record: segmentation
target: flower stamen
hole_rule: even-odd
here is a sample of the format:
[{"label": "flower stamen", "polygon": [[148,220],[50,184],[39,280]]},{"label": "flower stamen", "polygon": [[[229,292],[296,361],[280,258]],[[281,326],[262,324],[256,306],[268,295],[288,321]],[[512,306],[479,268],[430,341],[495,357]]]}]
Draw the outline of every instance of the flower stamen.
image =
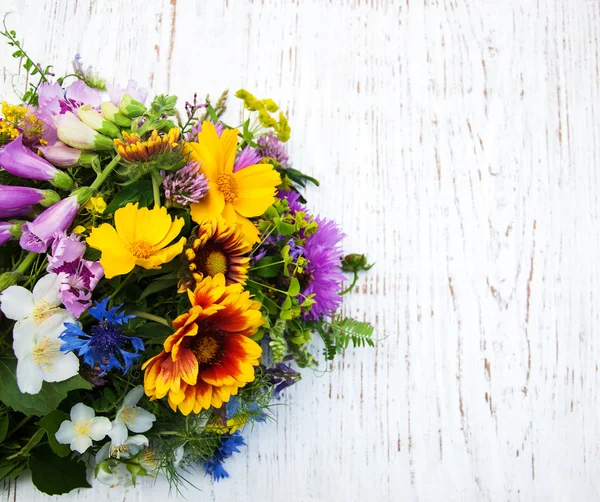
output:
[{"label": "flower stamen", "polygon": [[56,358],[61,354],[60,349],[61,343],[55,340],[53,340],[43,335],[35,345],[33,349],[32,357],[35,363],[43,369],[50,371],[54,365]]},{"label": "flower stamen", "polygon": [[234,178],[231,174],[222,173],[218,175],[216,183],[219,190],[223,195],[226,202],[230,203],[234,202],[238,195],[237,190],[237,183]]}]

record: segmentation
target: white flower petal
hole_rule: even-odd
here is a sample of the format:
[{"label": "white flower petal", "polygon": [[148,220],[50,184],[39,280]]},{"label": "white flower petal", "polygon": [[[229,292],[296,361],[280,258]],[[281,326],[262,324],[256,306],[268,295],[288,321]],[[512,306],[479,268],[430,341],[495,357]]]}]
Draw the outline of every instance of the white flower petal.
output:
[{"label": "white flower petal", "polygon": [[140,433],[148,431],[152,427],[153,423],[156,419],[155,415],[139,407],[135,409],[137,410],[137,415],[128,425],[128,429],[136,433]]},{"label": "white flower petal", "polygon": [[91,408],[82,403],[78,403],[73,406],[70,412],[70,417],[72,422],[77,422],[75,421],[82,420],[91,419],[95,417],[95,411]]},{"label": "white flower petal", "polygon": [[134,456],[145,447],[148,446],[149,442],[146,436],[142,435],[136,435],[127,439],[126,443],[125,443],[128,448],[127,452],[130,456]]},{"label": "white flower petal", "polygon": [[20,286],[11,286],[3,291],[0,297],[0,308],[6,317],[13,320],[19,320],[27,318],[30,314],[34,307],[34,298],[31,292],[25,288]]},{"label": "white flower petal", "polygon": [[111,438],[113,445],[118,446],[124,444],[127,439],[128,435],[127,427],[121,422],[115,420],[112,424],[112,429],[108,432],[108,436]]},{"label": "white flower petal", "polygon": [[41,368],[44,380],[48,382],[60,382],[68,379],[78,374],[79,366],[79,360],[75,354],[71,352],[67,353],[60,353],[54,360],[53,364],[47,369]]},{"label": "white flower petal", "polygon": [[43,380],[41,371],[33,359],[31,355],[28,355],[23,358],[18,360],[16,374],[17,382],[20,392],[31,394],[36,394],[40,392],[42,386]]},{"label": "white flower petal", "polygon": [[60,309],[55,313],[41,323],[39,325],[39,331],[49,338],[53,339],[57,339],[66,329],[64,325],[65,322],[76,323],[76,319],[65,309]]},{"label": "white flower petal", "polygon": [[97,417],[92,420],[91,428],[89,434],[90,437],[96,441],[99,441],[105,438],[107,434],[111,431],[112,425],[109,419],[105,417]]},{"label": "white flower petal", "polygon": [[92,446],[92,440],[87,436],[76,436],[74,440],[71,442],[70,447],[72,451],[77,451],[81,454],[85,453],[88,448]]},{"label": "white flower petal", "polygon": [[59,295],[60,279],[58,275],[53,273],[50,273],[40,279],[35,286],[33,290],[33,299],[36,304],[42,301],[46,301],[51,306],[57,306],[61,304],[61,301]]},{"label": "white flower petal", "polygon": [[142,385],[139,385],[134,388],[125,396],[123,404],[132,406],[137,404],[143,395],[144,393],[144,389]]},{"label": "white flower petal", "polygon": [[111,447],[111,443],[107,441],[100,449],[97,453],[95,457],[95,461],[96,465],[100,463],[102,461],[108,458],[109,458],[110,449]]},{"label": "white flower petal", "polygon": [[17,323],[13,330],[13,349],[17,359],[22,359],[27,355],[31,355],[36,341],[36,326],[32,323],[27,322],[22,324]]},{"label": "white flower petal", "polygon": [[58,430],[55,434],[55,437],[58,442],[62,444],[69,444],[75,439],[76,435],[75,428],[73,422],[68,420],[64,420],[61,424]]}]

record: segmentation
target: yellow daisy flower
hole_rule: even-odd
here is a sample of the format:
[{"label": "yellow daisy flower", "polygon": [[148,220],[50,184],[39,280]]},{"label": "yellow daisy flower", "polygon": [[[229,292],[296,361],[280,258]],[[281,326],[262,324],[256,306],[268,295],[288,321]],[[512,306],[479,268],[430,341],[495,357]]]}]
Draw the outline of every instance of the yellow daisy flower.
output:
[{"label": "yellow daisy flower", "polygon": [[177,218],[173,221],[167,212],[166,208],[156,206],[152,209],[144,208],[138,208],[138,204],[128,204],[115,212],[114,219],[116,228],[106,223],[92,229],[91,234],[86,241],[91,247],[102,251],[100,262],[104,268],[105,277],[109,279],[116,276],[128,273],[137,265],[147,269],[160,269],[160,265],[169,262],[181,253],[186,242],[186,238],[182,237],[177,243],[167,246],[180,232],[185,223],[183,219]]},{"label": "yellow daisy flower", "polygon": [[190,154],[190,159],[202,164],[200,169],[206,176],[209,183],[209,189],[206,196],[197,203],[191,204],[191,215],[194,222],[201,223],[212,217],[222,216],[230,226],[239,226],[245,241],[250,245],[258,242],[259,233],[257,227],[247,218],[260,216],[273,203],[277,186],[281,183],[280,176],[270,164],[258,164],[249,166],[237,172],[233,172],[237,149],[238,129],[224,130],[219,138],[213,123],[205,121],[198,136],[198,142],[186,143],[186,149]]}]

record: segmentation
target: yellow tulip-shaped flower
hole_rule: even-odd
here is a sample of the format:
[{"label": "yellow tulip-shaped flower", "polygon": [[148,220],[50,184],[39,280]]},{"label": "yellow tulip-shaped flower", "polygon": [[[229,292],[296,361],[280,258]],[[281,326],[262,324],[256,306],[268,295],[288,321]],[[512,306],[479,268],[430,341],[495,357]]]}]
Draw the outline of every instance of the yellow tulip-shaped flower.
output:
[{"label": "yellow tulip-shaped flower", "polygon": [[167,246],[180,232],[184,224],[184,220],[180,218],[171,219],[167,212],[166,208],[156,206],[152,209],[144,208],[138,208],[138,204],[129,204],[117,210],[114,215],[115,227],[105,223],[99,227],[93,228],[87,242],[90,246],[102,252],[100,262],[104,268],[105,277],[110,278],[130,272],[137,265],[147,269],[159,269],[161,265],[170,261],[181,253],[187,239],[183,237],[173,245]]},{"label": "yellow tulip-shaped flower", "polygon": [[257,227],[247,218],[259,216],[273,203],[277,186],[281,183],[280,176],[270,164],[258,164],[249,166],[236,172],[233,172],[237,149],[238,129],[224,130],[219,138],[213,124],[207,121],[202,124],[202,129],[198,136],[198,142],[187,143],[186,147],[191,159],[201,164],[201,170],[208,179],[209,189],[206,196],[197,203],[191,204],[191,215],[194,222],[201,223],[212,217],[222,216],[230,226],[238,226],[246,242],[252,244],[258,242],[259,233]]}]

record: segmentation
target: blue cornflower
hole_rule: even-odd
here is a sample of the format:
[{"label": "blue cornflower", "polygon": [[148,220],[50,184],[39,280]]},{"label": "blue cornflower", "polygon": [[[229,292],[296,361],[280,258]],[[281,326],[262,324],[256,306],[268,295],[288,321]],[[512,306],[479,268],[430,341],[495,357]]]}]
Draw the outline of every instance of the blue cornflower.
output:
[{"label": "blue cornflower", "polygon": [[221,443],[214,452],[212,457],[205,461],[205,466],[206,474],[212,476],[213,480],[218,481],[224,478],[228,478],[229,474],[224,468],[222,464],[227,458],[231,457],[233,453],[241,451],[237,448],[246,445],[239,431],[232,434],[225,434],[222,436]]},{"label": "blue cornflower", "polygon": [[122,305],[107,310],[108,297],[87,310],[99,323],[91,327],[91,336],[85,333],[78,324],[70,323],[64,323],[66,328],[59,337],[64,343],[60,350],[64,352],[76,352],[78,356],[83,356],[84,362],[93,368],[97,363],[102,370],[102,375],[114,368],[122,370],[124,375],[128,370],[134,361],[145,348],[141,338],[126,336],[120,328],[127,320],[135,317],[118,311]]},{"label": "blue cornflower", "polygon": [[[267,416],[262,409],[258,403],[253,402],[248,405],[248,413],[254,415],[253,420],[257,422],[266,422]],[[231,420],[236,414],[240,406],[240,399],[236,396],[231,396],[230,400],[226,405],[226,419]]]}]

